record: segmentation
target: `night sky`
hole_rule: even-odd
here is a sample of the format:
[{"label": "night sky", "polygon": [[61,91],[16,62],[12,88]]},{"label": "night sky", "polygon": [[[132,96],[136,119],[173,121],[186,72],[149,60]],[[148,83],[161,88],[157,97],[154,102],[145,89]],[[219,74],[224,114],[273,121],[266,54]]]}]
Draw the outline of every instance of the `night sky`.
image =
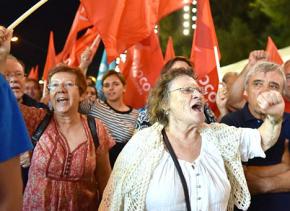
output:
[{"label": "night sky", "polygon": [[[12,48],[11,53],[24,62],[26,66],[26,72],[28,72],[32,66],[40,65],[40,71],[42,71],[45,62],[47,50],[50,29],[54,31],[55,46],[57,54],[62,50],[66,37],[69,31],[77,9],[79,4],[79,0],[48,0],[48,2],[46,3],[14,29],[14,35],[19,36],[19,41],[16,43],[12,43]],[[0,24],[7,27],[22,14],[37,2],[37,0],[0,0],[0,6],[1,10],[0,15]]]}]

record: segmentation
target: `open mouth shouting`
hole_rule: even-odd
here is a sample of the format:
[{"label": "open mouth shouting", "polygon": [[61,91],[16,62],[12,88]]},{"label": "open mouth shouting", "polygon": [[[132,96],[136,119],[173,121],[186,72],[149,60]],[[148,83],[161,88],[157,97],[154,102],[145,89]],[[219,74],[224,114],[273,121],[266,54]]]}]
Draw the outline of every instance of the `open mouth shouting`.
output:
[{"label": "open mouth shouting", "polygon": [[191,106],[192,110],[199,112],[203,112],[203,108],[204,106],[202,102],[203,101],[199,101],[197,102]]}]

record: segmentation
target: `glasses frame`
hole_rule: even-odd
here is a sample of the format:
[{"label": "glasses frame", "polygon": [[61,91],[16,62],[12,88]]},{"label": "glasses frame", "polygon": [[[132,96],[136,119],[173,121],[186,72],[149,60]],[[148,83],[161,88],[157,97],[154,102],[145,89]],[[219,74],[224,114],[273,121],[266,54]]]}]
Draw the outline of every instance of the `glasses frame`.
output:
[{"label": "glasses frame", "polygon": [[75,82],[69,81],[64,81],[60,83],[59,82],[55,82],[55,86],[57,83],[57,86],[52,87],[52,85],[53,83],[48,84],[47,87],[50,92],[54,92],[61,87],[63,87],[67,90],[69,90],[75,87],[79,87]]},{"label": "glasses frame", "polygon": [[7,80],[12,79],[10,78],[14,77],[18,79],[22,79],[26,77],[26,74],[22,72],[18,71],[16,72],[12,72],[4,75]]},{"label": "glasses frame", "polygon": [[169,93],[176,91],[179,91],[184,94],[195,94],[193,93],[198,92],[200,94],[204,95],[206,94],[204,88],[202,87],[180,87],[182,88],[173,89],[175,90],[170,90]]}]

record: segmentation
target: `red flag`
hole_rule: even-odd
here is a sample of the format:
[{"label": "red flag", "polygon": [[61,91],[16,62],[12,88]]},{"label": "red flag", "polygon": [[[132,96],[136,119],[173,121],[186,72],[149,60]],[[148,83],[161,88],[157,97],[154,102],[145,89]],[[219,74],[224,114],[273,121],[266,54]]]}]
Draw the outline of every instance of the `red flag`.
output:
[{"label": "red flag", "polygon": [[[213,111],[214,111],[217,115],[218,111],[215,104],[215,98],[219,82],[218,77],[214,52],[215,45],[218,49],[218,45],[213,21],[210,7],[209,0],[197,0],[197,17],[196,28],[193,41],[191,52],[191,60],[194,64],[195,70],[199,79],[199,84],[204,87],[207,94],[205,96],[209,104]],[[220,58],[219,49],[218,52]]]},{"label": "red flag", "polygon": [[126,61],[123,71],[122,71],[126,79],[126,92],[124,97],[125,103],[135,108],[139,108],[143,107],[146,103],[147,98],[149,91],[156,81],[160,74],[161,69],[163,65],[163,57],[159,42],[157,35],[153,32],[150,37],[135,45],[128,49]]},{"label": "red flag", "polygon": [[[92,23],[96,25],[104,43],[107,53],[108,63],[112,62],[117,57],[127,49],[133,45],[141,41],[150,35],[153,30],[156,23],[160,18],[177,9],[186,4],[181,0],[105,0],[81,0],[81,2],[85,7],[88,17]],[[188,0],[187,4],[192,1]],[[167,4],[168,1],[171,4]]]},{"label": "red flag", "polygon": [[188,4],[192,3],[192,0],[159,0],[158,21],[159,20],[166,16],[172,12],[176,11],[176,10],[180,9],[184,6]]},{"label": "red flag", "polygon": [[37,64],[36,67],[32,67],[29,73],[28,78],[34,79],[38,81],[38,70],[39,68]]},{"label": "red flag", "polygon": [[74,45],[71,53],[69,58],[70,60],[69,65],[75,66],[79,66],[80,62],[80,58],[82,53],[84,52],[87,47],[90,47],[92,51],[92,57],[94,56],[98,48],[101,39],[98,33],[95,29],[96,28],[91,28],[93,29],[88,29],[86,33],[81,38],[76,41]]},{"label": "red flag", "polygon": [[87,17],[86,11],[82,5],[80,3],[80,5],[76,13],[72,26],[68,35],[63,49],[62,52],[57,55],[58,59],[58,61],[63,61],[68,58],[70,54],[74,44],[76,42],[78,33],[79,32],[84,29],[92,25],[89,21]]},{"label": "red flag", "polygon": [[171,59],[175,57],[175,53],[174,48],[172,37],[170,36],[168,40],[167,46],[165,54],[164,63],[165,63]]},{"label": "red flag", "polygon": [[283,64],[283,61],[281,57],[275,44],[271,38],[269,35],[267,43],[266,51],[269,55],[270,57],[270,61],[275,62],[273,63],[281,64],[279,65]]},{"label": "red flag", "polygon": [[56,56],[54,42],[54,35],[52,31],[51,30],[50,34],[48,47],[46,61],[43,72],[42,80],[47,80],[48,74],[49,74],[49,70],[55,66],[57,62],[56,61]]},{"label": "red flag", "polygon": [[27,77],[30,78],[32,78],[34,74],[35,70],[35,67],[31,67],[31,68]]}]

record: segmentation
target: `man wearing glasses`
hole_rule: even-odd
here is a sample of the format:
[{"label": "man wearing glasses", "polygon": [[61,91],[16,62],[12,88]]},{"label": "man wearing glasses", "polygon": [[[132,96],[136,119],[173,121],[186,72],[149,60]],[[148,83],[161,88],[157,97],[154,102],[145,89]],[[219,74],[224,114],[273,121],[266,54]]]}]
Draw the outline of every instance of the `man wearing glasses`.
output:
[{"label": "man wearing glasses", "polygon": [[25,78],[24,66],[18,59],[11,55],[9,55],[6,62],[5,73],[6,80],[7,80],[18,102],[28,106],[30,106],[38,108],[43,108],[47,109],[48,108],[45,104],[38,102],[30,97],[28,95],[24,94]]},{"label": "man wearing glasses", "polygon": [[[24,65],[12,55],[8,55],[6,62],[5,68],[4,69],[5,77],[8,83],[16,98],[18,103],[25,104],[23,105],[39,108],[49,109],[48,108],[45,104],[38,102],[30,97],[26,94],[24,92],[25,87],[25,83],[26,77],[25,79]],[[20,156],[22,175],[23,185],[25,189],[25,187],[28,179],[28,175],[30,163],[30,156],[28,151]]]}]

